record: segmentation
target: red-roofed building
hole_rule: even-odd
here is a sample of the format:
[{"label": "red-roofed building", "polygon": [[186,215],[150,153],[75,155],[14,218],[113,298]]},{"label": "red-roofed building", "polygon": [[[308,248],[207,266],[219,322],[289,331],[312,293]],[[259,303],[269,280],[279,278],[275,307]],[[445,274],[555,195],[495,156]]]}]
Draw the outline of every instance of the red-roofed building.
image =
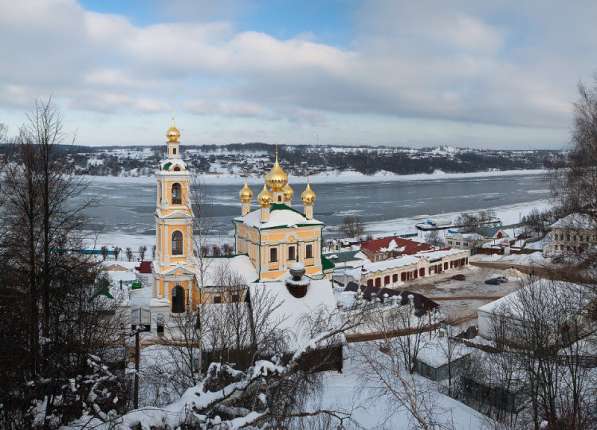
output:
[{"label": "red-roofed building", "polygon": [[431,245],[402,238],[398,236],[390,236],[385,238],[366,240],[361,243],[361,250],[371,262],[381,261],[406,255],[412,255],[424,251],[429,251],[433,249]]},{"label": "red-roofed building", "polygon": [[151,274],[152,272],[152,262],[150,261],[142,261],[139,266],[135,267],[135,268],[139,273],[144,274]]}]

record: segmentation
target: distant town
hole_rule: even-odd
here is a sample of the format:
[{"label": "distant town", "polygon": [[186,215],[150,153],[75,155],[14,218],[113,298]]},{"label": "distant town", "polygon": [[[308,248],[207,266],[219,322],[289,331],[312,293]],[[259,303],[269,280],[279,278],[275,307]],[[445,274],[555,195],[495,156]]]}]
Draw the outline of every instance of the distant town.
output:
[{"label": "distant town", "polygon": [[[464,173],[497,170],[544,169],[559,165],[564,161],[565,152],[553,150],[496,150],[461,148],[442,146],[426,148],[308,145],[287,146],[282,144],[279,148],[280,157],[284,159],[288,172],[295,176],[306,176],[334,172],[355,172],[365,175],[372,175],[382,171],[398,175],[413,174],[429,174],[439,171],[447,173]],[[74,172],[80,175],[137,177],[154,175],[156,163],[162,158],[162,148],[158,146],[136,146],[120,147],[116,146],[94,147],[74,145],[60,147]],[[183,146],[187,163],[194,172],[206,175],[232,175],[257,177],[271,164],[274,145],[265,143],[241,143],[243,144]],[[5,157],[9,149],[5,146],[0,146],[0,154]]]}]

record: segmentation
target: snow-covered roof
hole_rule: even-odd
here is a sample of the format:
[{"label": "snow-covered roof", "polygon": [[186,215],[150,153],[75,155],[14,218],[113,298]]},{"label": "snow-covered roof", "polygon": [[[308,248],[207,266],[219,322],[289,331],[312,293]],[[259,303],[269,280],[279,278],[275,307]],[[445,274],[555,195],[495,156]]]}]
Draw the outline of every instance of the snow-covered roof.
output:
[{"label": "snow-covered roof", "polygon": [[239,255],[231,257],[206,257],[197,260],[197,278],[202,287],[218,286],[222,286],[222,274],[229,273],[236,275],[241,276],[246,284],[256,281],[258,277],[256,270],[248,256],[244,255]]},{"label": "snow-covered roof", "polygon": [[268,221],[264,223],[261,222],[261,210],[259,209],[251,212],[246,215],[235,218],[235,221],[242,222],[252,227],[260,229],[291,227],[299,225],[323,225],[323,223],[315,219],[308,219],[300,212],[284,204],[272,204]]},{"label": "snow-covered roof", "polygon": [[423,344],[417,355],[417,361],[424,363],[433,368],[438,368],[448,364],[449,359],[452,363],[453,362],[471,353],[471,349],[460,343],[450,339],[451,345],[448,344],[448,336],[443,337],[439,337]]},{"label": "snow-covered roof", "polygon": [[573,291],[580,292],[580,290],[586,288],[581,285],[569,282],[541,279],[533,283],[503,297],[499,299],[481,306],[477,311],[488,313],[507,313],[512,316],[520,316],[520,306],[518,306],[523,291],[533,288],[544,288],[547,293],[550,294],[564,295],[566,291]]},{"label": "snow-covered roof", "polygon": [[264,292],[276,304],[280,304],[273,312],[271,316],[272,320],[280,323],[279,329],[285,330],[288,347],[292,350],[304,347],[312,337],[312,328],[308,323],[308,318],[322,312],[329,317],[336,318],[337,305],[330,280],[324,279],[316,280],[312,278],[305,296],[300,298],[293,296],[283,282],[262,282],[249,284],[250,294],[254,297]]},{"label": "snow-covered roof", "polygon": [[579,229],[592,229],[597,228],[597,222],[590,216],[586,214],[578,213],[573,213],[560,219],[551,225],[551,228]]},{"label": "snow-covered roof", "polygon": [[419,257],[407,255],[402,257],[364,264],[363,267],[370,272],[374,272],[388,270],[400,267],[415,265],[420,261]]},{"label": "snow-covered roof", "polygon": [[427,252],[421,252],[415,255],[418,257],[422,257],[430,260],[435,260],[440,259],[458,254],[468,255],[468,251],[454,248],[445,249]]},{"label": "snow-covered roof", "polygon": [[451,232],[446,235],[446,238],[456,238],[466,240],[483,240],[484,238],[483,236],[477,233],[467,233]]}]

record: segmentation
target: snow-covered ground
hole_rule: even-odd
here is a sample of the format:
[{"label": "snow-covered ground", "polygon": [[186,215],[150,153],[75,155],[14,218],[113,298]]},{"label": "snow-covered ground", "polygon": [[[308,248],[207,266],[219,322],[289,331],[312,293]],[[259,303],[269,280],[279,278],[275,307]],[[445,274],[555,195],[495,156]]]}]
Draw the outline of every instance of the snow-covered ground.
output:
[{"label": "snow-covered ground", "polygon": [[[332,372],[326,372],[324,376],[319,401],[314,407],[318,406],[322,408],[341,410],[352,413],[352,417],[362,428],[373,429],[403,429],[414,428],[411,416],[407,410],[399,405],[398,401],[390,396],[384,397],[378,397],[378,384],[363,381],[363,362],[355,348],[363,348],[363,343],[346,346],[346,356],[342,373]],[[438,392],[438,384],[416,374],[414,380],[418,387],[427,387],[432,394],[430,399],[436,419],[448,428],[452,428],[460,430],[478,430],[490,427],[490,421],[487,417],[458,401]]]}]

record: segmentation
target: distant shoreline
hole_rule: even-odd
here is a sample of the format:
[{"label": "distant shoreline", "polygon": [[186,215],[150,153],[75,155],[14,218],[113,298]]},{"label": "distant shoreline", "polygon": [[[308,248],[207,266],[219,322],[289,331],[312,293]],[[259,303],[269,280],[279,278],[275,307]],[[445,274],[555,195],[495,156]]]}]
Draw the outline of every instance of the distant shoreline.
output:
[{"label": "distant shoreline", "polygon": [[[447,173],[439,171],[429,174],[422,173],[418,174],[399,175],[388,172],[378,172],[373,175],[365,175],[356,171],[332,172],[321,173],[307,177],[290,175],[289,183],[305,183],[308,179],[312,184],[331,183],[372,183],[414,181],[429,181],[449,179],[483,178],[492,177],[538,175],[547,175],[548,169],[523,169],[521,170],[497,170],[478,172],[456,173]],[[80,175],[92,182],[142,184],[151,184],[155,182],[155,176],[102,176]],[[239,175],[225,174],[201,174],[198,182],[208,185],[241,185],[245,179]],[[249,184],[256,185],[263,183],[263,176],[251,176],[247,178]]]}]

